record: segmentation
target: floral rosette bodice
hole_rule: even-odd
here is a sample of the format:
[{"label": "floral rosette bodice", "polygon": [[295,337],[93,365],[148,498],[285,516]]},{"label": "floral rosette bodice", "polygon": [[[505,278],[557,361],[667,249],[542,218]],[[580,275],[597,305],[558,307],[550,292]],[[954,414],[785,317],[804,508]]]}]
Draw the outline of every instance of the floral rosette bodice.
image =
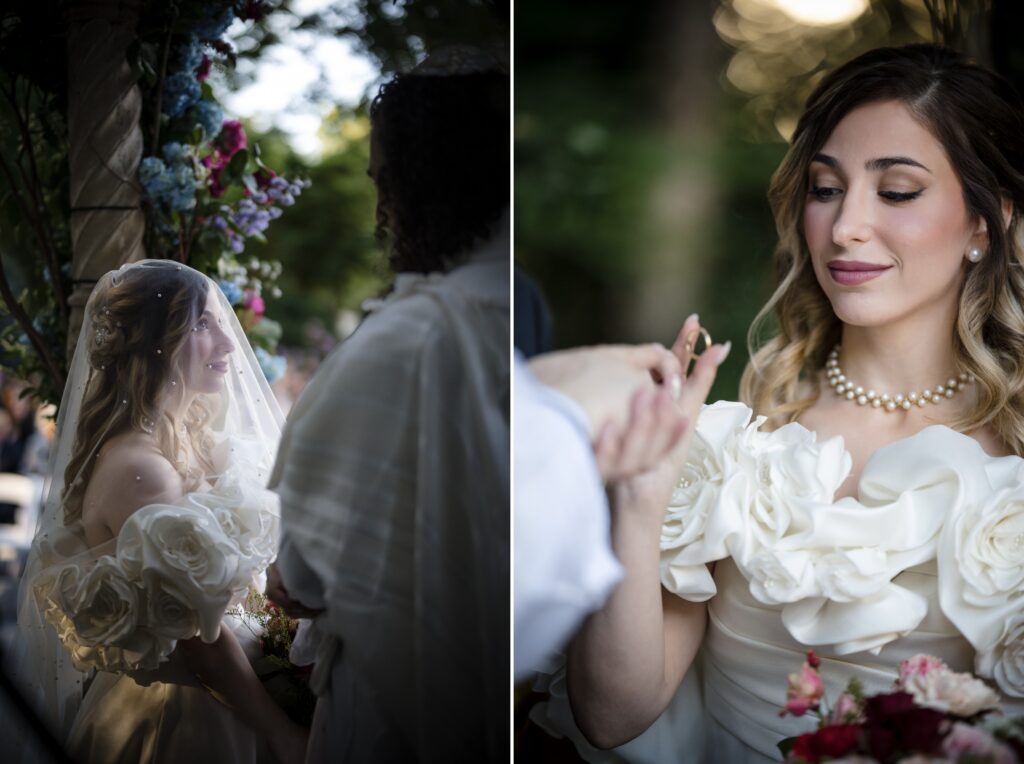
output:
[{"label": "floral rosette bodice", "polygon": [[762,604],[780,607],[783,624],[794,639],[805,645],[827,646],[841,655],[880,647],[915,630],[927,614],[927,599],[899,583],[898,574],[916,566],[935,564],[941,612],[975,648],[977,674],[994,679],[1005,695],[1024,698],[1024,460],[1015,456],[989,457],[975,440],[943,426],[934,426],[877,450],[862,470],[857,497],[833,498],[851,470],[851,459],[840,436],[818,443],[815,434],[796,422],[767,433],[759,429],[765,420],[740,403],[720,402],[703,409],[687,463],[667,509],[661,535],[661,577],[665,588],[690,601],[706,601],[717,592],[707,564],[730,556],[747,581],[751,595]]},{"label": "floral rosette bodice", "polygon": [[208,643],[215,639],[226,609],[242,603],[251,587],[262,591],[265,570],[276,555],[279,536],[279,510],[277,496],[264,488],[267,472],[260,448],[237,439],[229,439],[220,445],[233,456],[210,490],[186,494],[175,504],[150,504],[139,509],[126,520],[117,538],[96,549],[87,550],[79,523],[63,528],[42,541],[46,558],[63,561],[50,566],[38,579],[33,591],[41,611],[55,629],[79,672],[94,669],[119,672],[152,670],[168,659],[178,640],[198,636]]}]

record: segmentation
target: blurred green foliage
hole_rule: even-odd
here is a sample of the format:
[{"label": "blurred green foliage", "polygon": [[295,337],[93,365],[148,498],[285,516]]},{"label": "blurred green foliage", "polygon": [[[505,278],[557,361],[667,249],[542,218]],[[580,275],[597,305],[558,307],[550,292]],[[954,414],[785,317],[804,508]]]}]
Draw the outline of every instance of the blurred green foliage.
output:
[{"label": "blurred green foliage", "polygon": [[[516,4],[515,151],[515,260],[540,285],[552,312],[557,347],[616,341],[671,341],[685,316],[696,310],[717,341],[732,340],[735,349],[720,373],[711,398],[735,398],[747,354],[744,347],[748,325],[773,290],[771,260],[777,237],[765,195],[771,175],[785,153],[785,140],[808,93],[825,71],[872,47],[943,38],[1020,84],[1024,60],[1016,35],[1023,11],[1020,3],[975,0],[941,4],[944,18],[930,18],[923,0],[872,0],[864,14],[851,22],[814,27],[784,17],[774,4],[757,0],[695,0],[684,8],[668,0],[639,4],[590,4],[584,9],[569,0],[522,0]],[[646,321],[643,337],[631,314],[678,284],[679,303],[661,311],[658,325]],[[668,201],[669,217],[691,217],[675,229],[665,228],[665,182],[686,188]],[[675,238],[659,246],[677,260],[674,269],[650,253],[667,230]],[[697,50],[698,36],[714,40]]]}]

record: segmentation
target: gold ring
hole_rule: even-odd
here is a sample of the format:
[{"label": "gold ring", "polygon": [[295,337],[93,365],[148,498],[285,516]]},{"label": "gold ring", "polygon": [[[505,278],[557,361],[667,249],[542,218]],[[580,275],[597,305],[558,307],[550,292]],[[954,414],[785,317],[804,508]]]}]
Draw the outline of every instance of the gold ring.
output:
[{"label": "gold ring", "polygon": [[694,357],[698,357],[712,345],[712,339],[709,333],[705,328],[701,327],[699,331],[701,336],[705,342],[705,346],[701,353],[694,353]]}]

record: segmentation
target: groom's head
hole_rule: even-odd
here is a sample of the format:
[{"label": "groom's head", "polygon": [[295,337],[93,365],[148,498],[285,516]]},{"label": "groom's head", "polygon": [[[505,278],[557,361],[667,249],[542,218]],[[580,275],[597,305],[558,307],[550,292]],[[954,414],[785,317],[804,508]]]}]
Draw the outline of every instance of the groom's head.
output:
[{"label": "groom's head", "polygon": [[457,263],[475,244],[490,237],[491,230],[510,203],[509,76],[496,68],[444,75],[430,68],[419,68],[410,74],[400,75],[383,85],[370,107],[372,127],[369,173],[378,190],[377,221],[378,238],[389,243],[391,267],[396,271],[426,272],[445,270]]}]

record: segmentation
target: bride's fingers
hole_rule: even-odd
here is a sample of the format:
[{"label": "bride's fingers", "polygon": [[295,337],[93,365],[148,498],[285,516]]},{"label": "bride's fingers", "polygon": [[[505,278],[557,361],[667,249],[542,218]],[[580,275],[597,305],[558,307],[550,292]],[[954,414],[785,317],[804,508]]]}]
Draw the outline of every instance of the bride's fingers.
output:
[{"label": "bride's fingers", "polygon": [[717,370],[727,357],[731,348],[731,342],[727,342],[723,345],[714,345],[699,356],[692,371],[683,387],[679,403],[680,410],[694,422],[707,397],[717,374]]},{"label": "bride's fingers", "polygon": [[679,361],[683,376],[687,374],[697,340],[700,335],[700,322],[697,314],[691,314],[684,322],[672,347],[672,353]]},{"label": "bride's fingers", "polygon": [[635,368],[648,370],[655,383],[663,384],[673,378],[682,374],[682,369],[676,356],[662,345],[658,343],[650,343],[646,344],[623,348],[624,360]]}]

